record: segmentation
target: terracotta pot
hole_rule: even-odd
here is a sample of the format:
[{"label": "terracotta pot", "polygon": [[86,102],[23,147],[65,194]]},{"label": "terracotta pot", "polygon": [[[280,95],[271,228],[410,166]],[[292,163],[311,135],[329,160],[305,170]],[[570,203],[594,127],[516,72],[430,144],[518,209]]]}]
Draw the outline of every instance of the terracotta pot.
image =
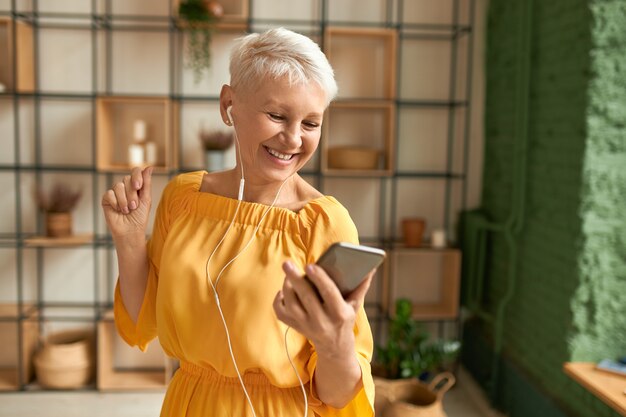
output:
[{"label": "terracotta pot", "polygon": [[402,220],[402,225],[404,245],[407,247],[419,247],[422,245],[424,230],[425,232],[426,223],[425,219],[421,218],[406,218]]},{"label": "terracotta pot", "polygon": [[208,13],[217,18],[221,18],[224,14],[224,9],[223,7],[219,2],[210,0],[204,0],[203,3],[204,8],[206,9]]},{"label": "terracotta pot", "polygon": [[72,216],[69,212],[67,213],[47,213],[46,218],[46,230],[47,236],[52,237],[64,237],[72,235]]},{"label": "terracotta pot", "polygon": [[92,334],[86,331],[79,330],[59,332],[51,335],[43,342],[42,347],[33,358],[38,382],[43,388],[64,389],[81,388],[91,380],[95,366],[93,351]]}]

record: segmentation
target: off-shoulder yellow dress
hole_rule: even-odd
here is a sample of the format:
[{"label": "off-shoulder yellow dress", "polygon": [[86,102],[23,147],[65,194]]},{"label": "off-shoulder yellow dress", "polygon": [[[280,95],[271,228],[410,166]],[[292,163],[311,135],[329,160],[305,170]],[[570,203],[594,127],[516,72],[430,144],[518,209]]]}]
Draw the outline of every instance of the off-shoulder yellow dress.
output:
[{"label": "off-shoulder yellow dress", "polygon": [[[158,206],[152,235],[148,243],[149,275],[145,296],[136,324],[127,314],[117,284],[114,307],[116,328],[127,343],[143,349],[156,335],[167,354],[180,360],[181,365],[168,387],[161,413],[162,417],[235,417],[252,416],[229,353],[226,336],[205,271],[207,259],[227,229],[238,200],[200,191],[204,171],[180,174],[167,185]],[[284,273],[281,268],[282,262],[290,258],[301,268],[315,261],[330,244],[337,241],[357,242],[358,236],[354,224],[345,208],[334,197],[324,196],[311,201],[298,212],[276,207],[270,209],[250,247],[223,273],[217,288],[232,342],[235,356],[258,417],[296,417],[304,415],[304,404],[301,388],[285,353],[284,334],[287,326],[276,318],[272,305],[275,295],[283,286]],[[355,354],[361,367],[363,387],[344,409],[336,409],[322,403],[317,397],[312,379],[316,368],[317,356],[313,344],[294,330],[289,331],[288,347],[293,361],[307,389],[310,415],[368,417],[373,415],[374,388],[370,366],[373,344],[372,335],[365,313],[361,308],[355,325],[356,349]],[[268,206],[242,201],[237,218],[224,242],[211,261],[211,276],[214,280],[221,269],[250,239],[255,228]]]}]

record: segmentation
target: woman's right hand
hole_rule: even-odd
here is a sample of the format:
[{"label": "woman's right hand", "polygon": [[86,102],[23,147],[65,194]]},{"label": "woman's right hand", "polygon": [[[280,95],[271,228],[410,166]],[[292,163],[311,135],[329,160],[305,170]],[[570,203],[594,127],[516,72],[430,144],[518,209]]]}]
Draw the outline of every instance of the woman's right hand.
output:
[{"label": "woman's right hand", "polygon": [[145,235],[147,228],[151,204],[151,178],[153,167],[148,167],[144,169],[138,168],[133,168],[131,174],[124,177],[122,181],[115,184],[103,195],[101,203],[108,227],[114,239],[120,238],[131,235]]}]

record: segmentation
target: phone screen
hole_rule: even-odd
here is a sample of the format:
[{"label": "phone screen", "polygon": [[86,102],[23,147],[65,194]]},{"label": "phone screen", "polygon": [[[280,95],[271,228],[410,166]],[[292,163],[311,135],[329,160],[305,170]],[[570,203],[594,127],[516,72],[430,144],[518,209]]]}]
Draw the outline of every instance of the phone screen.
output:
[{"label": "phone screen", "polygon": [[385,257],[385,252],[381,249],[360,245],[355,245],[343,242],[339,242],[332,245],[318,260],[317,265],[321,266],[334,281],[344,297],[354,290],[371,270],[378,267],[383,261]]}]

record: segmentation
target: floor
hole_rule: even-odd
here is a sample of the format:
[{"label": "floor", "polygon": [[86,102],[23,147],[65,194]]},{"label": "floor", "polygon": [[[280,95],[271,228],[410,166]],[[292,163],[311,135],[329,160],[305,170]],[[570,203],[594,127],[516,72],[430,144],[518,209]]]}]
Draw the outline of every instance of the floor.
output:
[{"label": "floor", "polygon": [[[0,394],[0,417],[83,417],[87,414],[91,417],[153,417],[158,416],[164,392],[138,393],[101,393],[93,391],[82,391],[80,392],[50,392],[4,393]],[[504,417],[490,409],[484,395],[465,370],[460,369],[457,376],[457,385],[444,395],[444,409],[449,417]]]}]

